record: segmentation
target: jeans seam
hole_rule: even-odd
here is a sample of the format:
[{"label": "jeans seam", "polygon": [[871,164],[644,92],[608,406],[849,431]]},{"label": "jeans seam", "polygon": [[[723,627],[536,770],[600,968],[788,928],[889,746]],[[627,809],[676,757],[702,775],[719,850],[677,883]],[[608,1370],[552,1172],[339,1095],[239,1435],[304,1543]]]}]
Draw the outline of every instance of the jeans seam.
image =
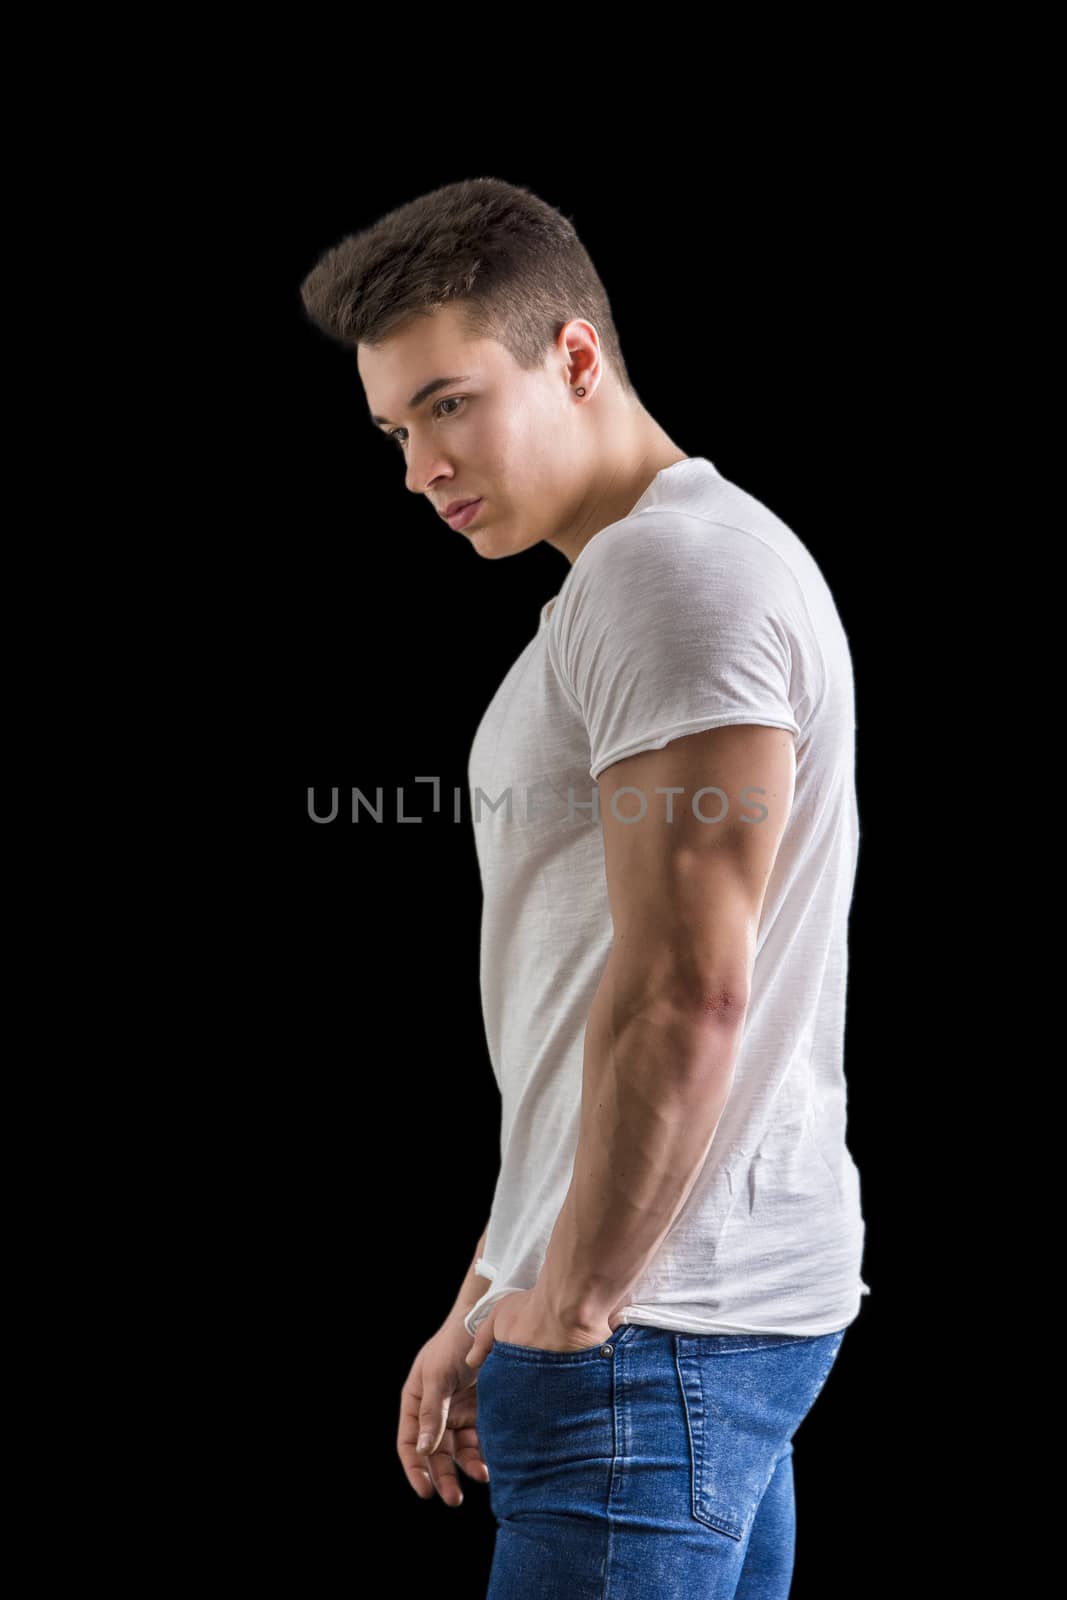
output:
[{"label": "jeans seam", "polygon": [[636,1324],[626,1324],[614,1341],[614,1352],[612,1358],[612,1455],[606,1503],[606,1522],[607,1530],[604,1577],[601,1600],[609,1600],[612,1574],[613,1502],[620,1496],[624,1475],[623,1462],[628,1443],[628,1432],[626,1415],[625,1376],[626,1347],[639,1330]]}]

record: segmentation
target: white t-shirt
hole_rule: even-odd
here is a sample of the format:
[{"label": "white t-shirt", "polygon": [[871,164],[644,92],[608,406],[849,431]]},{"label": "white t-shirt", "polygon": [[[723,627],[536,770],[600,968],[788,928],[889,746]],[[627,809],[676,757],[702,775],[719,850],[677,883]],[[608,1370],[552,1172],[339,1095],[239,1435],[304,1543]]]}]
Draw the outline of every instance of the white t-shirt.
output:
[{"label": "white t-shirt", "polygon": [[[572,1175],[578,1137],[585,1028],[613,938],[595,780],[613,761],[704,729],[745,722],[789,729],[796,739],[795,798],[765,897],[746,1016],[730,1094],[696,1185],[620,1311],[624,1320],[683,1332],[824,1334],[850,1324],[869,1288],[860,1277],[865,1235],[858,1171],[846,1146],[846,1084],[843,1065],[848,923],[859,841],[854,774],[854,689],[849,644],[830,591],[812,555],[786,524],[702,457],[688,457],[660,471],[626,517],[600,530],[585,546],[489,705],[473,739],[468,777],[482,889],[481,990],[487,1044],[501,1098],[500,1167],[479,1274],[493,1281],[464,1319],[472,1337],[492,1303],[512,1290],[533,1288]],[[722,803],[713,794],[700,802],[712,818]]]}]

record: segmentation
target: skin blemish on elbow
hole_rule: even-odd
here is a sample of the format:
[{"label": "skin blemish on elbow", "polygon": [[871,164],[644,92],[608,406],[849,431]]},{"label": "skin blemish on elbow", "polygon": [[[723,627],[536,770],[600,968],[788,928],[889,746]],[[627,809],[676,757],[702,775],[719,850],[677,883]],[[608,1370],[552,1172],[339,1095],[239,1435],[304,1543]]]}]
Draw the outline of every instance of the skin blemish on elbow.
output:
[{"label": "skin blemish on elbow", "polygon": [[741,1008],[740,1003],[732,990],[717,989],[703,992],[698,1006],[702,1015],[721,1018],[733,1016],[739,1014]]}]

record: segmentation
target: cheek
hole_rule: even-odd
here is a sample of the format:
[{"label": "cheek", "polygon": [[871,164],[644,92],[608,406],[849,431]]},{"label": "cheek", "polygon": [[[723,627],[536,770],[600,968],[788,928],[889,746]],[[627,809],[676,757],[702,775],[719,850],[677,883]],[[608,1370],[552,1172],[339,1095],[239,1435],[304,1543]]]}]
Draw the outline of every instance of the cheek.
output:
[{"label": "cheek", "polygon": [[557,475],[557,453],[552,440],[547,438],[526,420],[505,436],[493,441],[495,447],[492,451],[493,466],[490,478],[515,506],[534,507],[543,502]]}]

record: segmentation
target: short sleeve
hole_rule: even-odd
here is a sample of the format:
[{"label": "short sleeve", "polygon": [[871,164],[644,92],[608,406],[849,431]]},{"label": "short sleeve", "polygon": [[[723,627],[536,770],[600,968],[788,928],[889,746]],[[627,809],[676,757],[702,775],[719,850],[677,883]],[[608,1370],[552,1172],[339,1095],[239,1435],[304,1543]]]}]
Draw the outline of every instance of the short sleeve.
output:
[{"label": "short sleeve", "polygon": [[701,730],[741,723],[780,727],[799,737],[801,731],[791,699],[797,585],[785,561],[757,535],[676,513],[640,517],[595,536],[576,561],[561,597],[554,658],[561,681],[582,715],[589,737],[592,780],[615,761]]}]

